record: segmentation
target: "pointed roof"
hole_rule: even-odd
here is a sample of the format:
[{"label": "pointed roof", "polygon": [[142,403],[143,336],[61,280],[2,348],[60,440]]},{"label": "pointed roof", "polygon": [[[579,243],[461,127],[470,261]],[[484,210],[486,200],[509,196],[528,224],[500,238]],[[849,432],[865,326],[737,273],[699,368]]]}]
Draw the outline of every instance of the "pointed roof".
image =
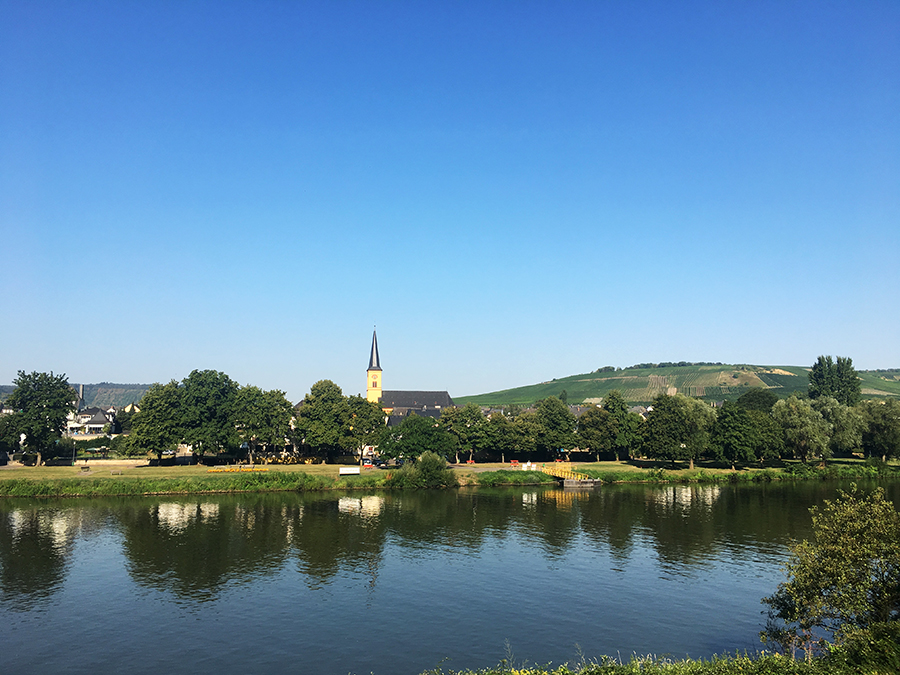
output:
[{"label": "pointed roof", "polygon": [[367,370],[370,371],[374,370],[381,371],[380,361],[379,357],[376,332],[373,329],[373,337],[370,358],[369,365]]}]

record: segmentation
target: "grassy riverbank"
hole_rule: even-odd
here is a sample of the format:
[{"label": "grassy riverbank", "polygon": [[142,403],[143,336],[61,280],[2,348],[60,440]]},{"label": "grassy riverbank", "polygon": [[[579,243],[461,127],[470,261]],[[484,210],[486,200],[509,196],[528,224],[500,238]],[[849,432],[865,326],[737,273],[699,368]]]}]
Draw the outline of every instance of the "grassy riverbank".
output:
[{"label": "grassy riverbank", "polygon": [[843,655],[833,658],[818,658],[808,662],[776,654],[759,654],[754,656],[740,655],[712,658],[708,660],[674,660],[649,657],[633,657],[626,662],[607,657],[602,660],[584,663],[578,666],[531,666],[515,667],[503,663],[496,667],[481,670],[451,671],[436,670],[428,671],[422,675],[862,675],[890,675],[896,673],[891,657],[862,664]]},{"label": "grassy riverbank", "polygon": [[[265,467],[265,471],[216,473],[203,466],[183,466],[153,467],[145,465],[120,465],[95,461],[87,465],[30,467],[12,466],[0,469],[0,497],[56,497],[285,491],[308,491],[342,489],[393,489],[425,486],[408,471],[365,469],[360,476],[340,476],[338,465],[276,465]],[[642,466],[626,462],[585,463],[572,465],[577,471],[607,483],[715,483],[781,481],[792,480],[900,478],[900,467],[895,463],[870,463],[859,460],[836,460],[824,466],[789,463],[776,468],[755,468],[736,471],[704,465],[693,470],[682,468],[672,470],[649,462]],[[538,471],[512,470],[507,464],[498,464],[455,466],[449,480],[442,485],[483,486],[554,484],[553,478]]]}]

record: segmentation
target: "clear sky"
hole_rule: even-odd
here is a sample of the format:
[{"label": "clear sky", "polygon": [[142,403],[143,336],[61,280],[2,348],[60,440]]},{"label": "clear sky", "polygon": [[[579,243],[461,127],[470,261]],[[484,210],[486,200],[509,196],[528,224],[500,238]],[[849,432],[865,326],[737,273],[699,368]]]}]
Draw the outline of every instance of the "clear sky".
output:
[{"label": "clear sky", "polygon": [[0,383],[10,384],[19,370],[64,372],[71,382],[166,382],[207,367],[299,401],[317,379],[333,379],[347,394],[364,393],[371,334],[377,325],[386,389],[443,389],[460,396],[519,386],[614,365],[680,360],[783,365],[811,365],[819,354],[850,356],[859,369],[900,366],[900,2],[885,2],[453,1],[205,2],[0,0]]}]

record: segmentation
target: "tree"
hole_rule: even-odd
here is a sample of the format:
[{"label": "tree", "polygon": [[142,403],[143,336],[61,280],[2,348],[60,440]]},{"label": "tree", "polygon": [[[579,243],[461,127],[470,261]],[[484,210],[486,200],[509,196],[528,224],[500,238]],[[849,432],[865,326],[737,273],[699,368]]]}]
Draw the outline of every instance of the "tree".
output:
[{"label": "tree", "polygon": [[514,422],[501,412],[493,412],[487,418],[484,423],[482,439],[482,449],[491,451],[500,455],[501,461],[505,462],[505,456],[515,449],[518,438],[518,432]]},{"label": "tree", "polygon": [[822,508],[811,508],[814,542],[804,541],[792,547],[790,559],[785,566],[788,580],[780,584],[773,596],[762,599],[770,608],[767,629],[761,635],[764,641],[773,641],[786,650],[803,649],[809,656],[826,648],[830,638],[839,643],[878,626],[900,619],[900,516],[881,488],[866,496],[860,494],[854,486],[850,493],[842,493],[837,500],[826,500]]},{"label": "tree", "polygon": [[380,454],[385,457],[399,459],[416,459],[425,452],[430,452],[445,458],[454,448],[454,438],[442,428],[438,421],[433,418],[409,414],[398,427],[387,429],[384,433],[379,448]]},{"label": "tree", "polygon": [[347,399],[343,397],[340,387],[330,380],[323,380],[315,383],[298,407],[296,418],[297,428],[306,445],[310,446],[315,452],[333,456],[344,451],[346,443],[345,429],[349,429],[350,411]]},{"label": "tree", "polygon": [[237,397],[239,385],[222,372],[210,370],[194,370],[182,382],[181,402],[182,400],[181,415],[185,442],[191,445],[200,458],[208,451],[216,453],[225,448],[236,446],[238,440],[235,418]]},{"label": "tree", "polygon": [[612,423],[612,449],[620,460],[629,459],[640,444],[641,440],[641,427],[643,420],[637,413],[629,412],[627,404],[621,393],[614,389],[609,392],[602,402],[601,408],[610,413],[610,419]]},{"label": "tree", "polygon": [[772,407],[778,399],[778,396],[769,390],[761,387],[754,387],[749,389],[735,401],[738,406],[746,410],[752,410],[766,412],[770,412]]},{"label": "tree", "polygon": [[442,427],[453,436],[456,442],[455,447],[456,463],[459,463],[459,450],[468,451],[470,460],[476,450],[480,449],[484,439],[484,433],[485,419],[478,404],[469,403],[462,407],[449,407],[442,410],[440,421]]},{"label": "tree", "polygon": [[840,403],[834,397],[820,397],[812,401],[813,408],[820,413],[825,421],[832,427],[829,439],[830,456],[839,455],[848,456],[861,448],[863,431],[865,426],[864,416],[861,410],[856,407],[849,407]]},{"label": "tree", "polygon": [[283,445],[290,432],[290,424],[292,416],[292,406],[281,390],[263,391],[257,387],[248,385],[240,388],[237,393],[235,404],[235,421],[240,438],[248,444],[250,462],[253,463],[253,457],[258,444],[267,449],[274,446]]},{"label": "tree", "polygon": [[515,430],[515,450],[520,453],[532,453],[536,451],[540,432],[540,425],[537,414],[534,410],[524,410],[513,418],[513,426]]},{"label": "tree", "polygon": [[711,407],[701,401],[678,394],[671,396],[662,393],[654,400],[652,410],[647,417],[647,448],[651,457],[668,460],[674,464],[675,460],[689,461],[690,470],[694,468],[694,461],[701,456],[708,444],[709,434],[715,420],[715,413]]},{"label": "tree", "polygon": [[598,462],[600,452],[611,452],[614,446],[615,432],[615,423],[610,412],[593,404],[577,418],[577,425],[578,443],[581,448],[596,453]]},{"label": "tree", "polygon": [[900,401],[893,399],[888,399],[884,401],[869,401],[865,402],[863,409],[865,419],[862,437],[862,446],[867,457],[879,457],[884,461],[890,458],[900,457]]},{"label": "tree", "polygon": [[853,367],[851,357],[838,357],[836,362],[829,356],[819,356],[816,362],[808,373],[809,382],[808,393],[811,399],[822,397],[833,397],[846,406],[853,406],[859,402],[861,394],[861,386],[857,372]]},{"label": "tree", "polygon": [[575,417],[564,403],[558,398],[551,396],[540,401],[535,405],[536,420],[538,424],[536,442],[537,448],[549,454],[559,450],[569,450],[575,446],[574,430],[575,426]]},{"label": "tree", "polygon": [[347,398],[347,406],[348,410],[347,425],[344,435],[344,447],[352,450],[359,454],[361,463],[363,458],[363,448],[367,445],[376,445],[382,431],[385,427],[385,413],[377,403],[371,402],[362,396],[355,395]]},{"label": "tree", "polygon": [[828,444],[831,430],[831,425],[827,423],[819,412],[814,409],[809,400],[802,400],[793,395],[787,399],[780,400],[773,406],[772,416],[782,429],[785,447],[793,452],[794,456],[805,462],[811,457],[818,456],[826,458],[831,454]]},{"label": "tree", "polygon": [[757,410],[748,410],[747,414],[754,427],[753,437],[757,441],[753,451],[756,458],[762,463],[769,460],[776,460],[782,457],[784,450],[784,436],[782,428],[774,419],[770,413]]},{"label": "tree", "polygon": [[730,462],[733,471],[737,462],[753,462],[756,458],[755,449],[758,444],[756,433],[757,429],[747,410],[730,401],[725,401],[718,414],[712,430],[711,445],[716,454]]},{"label": "tree", "polygon": [[16,434],[25,434],[25,445],[27,449],[37,454],[36,467],[42,463],[42,454],[49,452],[60,438],[65,426],[67,415],[75,409],[76,392],[69,386],[65,374],[58,375],[34,372],[27,374],[23,371],[18,371],[18,375],[13,383],[17,387],[8,398],[6,404],[14,410],[12,424]]},{"label": "tree", "polygon": [[129,444],[134,452],[155,452],[160,461],[164,450],[175,449],[183,439],[184,431],[182,420],[182,391],[177,382],[173,380],[166,385],[152,384],[140,401],[140,412],[136,413],[132,420],[132,430],[129,436]]}]

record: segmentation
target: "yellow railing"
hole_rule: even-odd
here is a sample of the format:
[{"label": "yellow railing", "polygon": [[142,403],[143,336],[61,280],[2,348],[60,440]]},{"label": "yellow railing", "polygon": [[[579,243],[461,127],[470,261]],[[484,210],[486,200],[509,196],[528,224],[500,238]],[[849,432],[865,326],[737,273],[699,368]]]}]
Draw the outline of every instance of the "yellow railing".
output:
[{"label": "yellow railing", "polygon": [[587,480],[591,478],[587,475],[578,473],[574,471],[567,465],[556,463],[551,464],[546,464],[542,465],[542,471],[552,476],[565,479],[576,480]]}]

